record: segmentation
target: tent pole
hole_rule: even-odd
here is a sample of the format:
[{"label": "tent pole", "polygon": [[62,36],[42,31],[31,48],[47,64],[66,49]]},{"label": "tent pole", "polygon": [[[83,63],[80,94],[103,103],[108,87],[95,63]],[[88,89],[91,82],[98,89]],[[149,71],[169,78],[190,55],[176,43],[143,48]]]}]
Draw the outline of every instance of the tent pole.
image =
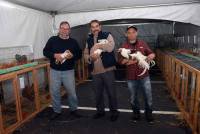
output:
[{"label": "tent pole", "polygon": [[56,27],[55,16],[57,15],[57,11],[51,11],[50,13],[53,19],[52,18],[53,23],[52,21],[53,25],[52,26],[53,35],[54,35],[58,34],[56,33],[57,29]]}]

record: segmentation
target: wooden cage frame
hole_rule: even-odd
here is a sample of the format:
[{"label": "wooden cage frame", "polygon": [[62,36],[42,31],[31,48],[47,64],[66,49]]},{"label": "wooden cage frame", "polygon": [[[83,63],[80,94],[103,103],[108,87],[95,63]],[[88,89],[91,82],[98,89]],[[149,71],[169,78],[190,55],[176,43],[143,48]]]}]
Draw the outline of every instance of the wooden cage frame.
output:
[{"label": "wooden cage frame", "polygon": [[[8,80],[12,80],[12,83],[15,96],[16,104],[16,108],[17,122],[13,124],[8,127],[4,128],[2,114],[2,107],[0,104],[0,134],[6,134],[11,133],[17,128],[21,125],[26,122],[32,118],[41,111],[48,106],[48,105],[44,107],[41,106],[39,92],[39,83],[37,79],[38,75],[38,70],[43,68],[46,69],[47,69],[47,76],[43,76],[46,77],[48,79],[48,83],[49,85],[50,77],[49,75],[50,71],[50,64],[48,63],[43,63],[45,64],[40,64],[33,67],[26,68],[21,70],[17,71],[2,75],[0,75],[0,82],[2,82]],[[18,76],[24,73],[28,73],[26,72],[32,72],[33,86],[35,97],[34,102],[35,100],[36,110],[26,118],[24,120],[22,117],[22,111],[20,97],[19,93],[19,89]],[[88,73],[87,64],[85,64],[84,59],[80,59],[77,63],[76,70],[77,70],[76,77],[76,85],[77,85],[84,82],[88,77]]]},{"label": "wooden cage frame", "polygon": [[161,70],[166,81],[169,91],[176,102],[181,112],[181,114],[191,128],[194,134],[200,134],[200,83],[200,71],[197,69],[187,64],[173,56],[158,49],[156,51],[157,58],[156,59],[157,64]]}]

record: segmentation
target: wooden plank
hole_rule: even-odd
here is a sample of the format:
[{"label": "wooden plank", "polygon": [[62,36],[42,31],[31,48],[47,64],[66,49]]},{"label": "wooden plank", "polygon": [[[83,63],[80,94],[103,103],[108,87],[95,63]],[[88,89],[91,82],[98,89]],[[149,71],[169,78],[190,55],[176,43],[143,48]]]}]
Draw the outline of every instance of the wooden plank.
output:
[{"label": "wooden plank", "polygon": [[34,99],[36,106],[36,110],[39,111],[40,107],[39,91],[38,86],[39,88],[38,79],[38,74],[37,76],[38,72],[35,68],[33,71],[33,77],[32,75],[33,81],[34,92],[35,96]]},{"label": "wooden plank", "polygon": [[86,80],[86,76],[85,73],[86,75],[85,67],[85,63],[84,58],[81,59],[82,63],[82,76],[83,80],[82,78],[83,81]]},{"label": "wooden plank", "polygon": [[184,102],[185,88],[185,68],[183,65],[183,67],[182,70],[183,68],[182,73],[182,77],[181,82],[182,80],[181,84],[182,82],[181,89],[181,97],[180,95],[181,98],[180,99],[183,106],[184,106]]},{"label": "wooden plank", "polygon": [[175,96],[174,92],[175,90],[175,84],[176,86],[175,81],[176,76],[175,72],[176,66],[175,68],[176,64],[173,58],[171,56],[172,60],[172,68],[171,75],[172,73],[171,86],[171,93],[173,96],[174,98]]},{"label": "wooden plank", "polygon": [[3,124],[3,120],[2,115],[3,117],[2,112],[2,104],[0,104],[0,134],[3,134],[4,133]]},{"label": "wooden plank", "polygon": [[195,132],[199,131],[197,129],[199,123],[200,125],[200,122],[198,122],[198,116],[200,112],[200,106],[199,108],[200,102],[199,98],[200,100],[200,72],[199,74],[198,72],[197,77],[196,91],[195,98],[194,111],[194,115],[193,119],[194,117],[193,124],[193,128]]},{"label": "wooden plank", "polygon": [[193,121],[194,117],[193,119],[194,115],[194,110],[195,96],[196,91],[195,86],[196,76],[195,72],[192,72],[192,78],[191,83],[192,81],[191,85],[191,89],[190,104],[189,114],[190,116],[189,122],[194,128],[193,124],[194,126]]},{"label": "wooden plank", "polygon": [[78,77],[78,82],[80,82],[82,78],[81,77],[81,62],[82,61],[78,60],[78,71],[77,69]]},{"label": "wooden plank", "polygon": [[17,120],[20,121],[21,121],[20,115],[21,113],[20,114],[21,108],[19,104],[19,100],[18,102],[20,95],[19,96],[19,91],[18,80],[17,75],[16,75],[13,82],[14,92],[16,101],[17,113]]},{"label": "wooden plank", "polygon": [[176,80],[175,78],[176,86],[175,91],[176,99],[180,99],[177,97],[179,96],[180,84],[180,66],[179,62],[177,62],[176,67]]},{"label": "wooden plank", "polygon": [[14,78],[16,74],[14,73],[9,73],[11,74],[0,75],[0,82],[3,81]]},{"label": "wooden plank", "polygon": [[15,96],[16,110],[17,122],[10,126],[6,128],[5,129],[5,133],[9,133],[10,131],[14,131],[17,126],[18,126],[21,120],[20,115],[20,109],[18,101],[18,97],[19,93],[18,95],[19,91],[18,93],[19,89],[18,91],[17,80],[17,75],[15,75],[15,77],[12,82],[14,94]]},{"label": "wooden plank", "polygon": [[188,92],[188,79],[189,71],[186,67],[185,72],[185,84],[184,97],[184,110],[188,109],[187,108],[187,104]]}]

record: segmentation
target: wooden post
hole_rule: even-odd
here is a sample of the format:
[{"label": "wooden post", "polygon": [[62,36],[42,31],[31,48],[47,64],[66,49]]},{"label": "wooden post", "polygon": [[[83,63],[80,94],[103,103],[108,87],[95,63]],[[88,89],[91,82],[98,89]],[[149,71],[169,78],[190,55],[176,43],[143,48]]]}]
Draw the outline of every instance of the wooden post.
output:
[{"label": "wooden post", "polygon": [[184,108],[184,102],[185,98],[184,100],[185,90],[185,67],[183,66],[182,70],[182,74],[181,85],[182,83],[181,88],[181,94],[180,98],[181,102],[181,106],[182,104]]},{"label": "wooden post", "polygon": [[[194,118],[193,123],[193,128],[194,132],[200,133],[200,129],[199,131],[198,129],[198,125],[200,124],[200,122],[198,122],[199,118],[198,120],[198,115],[200,117],[199,113],[200,115],[200,106],[199,108],[200,102],[200,72],[198,72],[197,76],[196,91],[195,98],[194,111],[194,115],[193,120]],[[199,132],[197,132],[198,130]]]},{"label": "wooden post", "polygon": [[33,80],[33,84],[34,92],[35,95],[34,100],[36,105],[36,109],[39,113],[40,109],[40,104],[39,91],[38,77],[38,72],[35,68],[33,71],[33,77],[32,75]]},{"label": "wooden post", "polygon": [[184,105],[183,104],[184,108],[185,111],[188,107],[187,103],[188,99],[187,101],[188,95],[188,83],[189,71],[187,67],[185,70],[185,89],[184,94],[185,92],[184,97],[184,103],[183,101]]},{"label": "wooden post", "polygon": [[176,63],[176,73],[175,71],[176,75],[175,83],[176,81],[175,88],[175,96],[177,100],[178,98],[180,87],[180,65],[177,61]]},{"label": "wooden post", "polygon": [[86,75],[85,68],[85,62],[83,57],[82,59],[82,81],[85,81],[86,80],[86,76],[85,73]]},{"label": "wooden post", "polygon": [[3,124],[3,120],[2,115],[3,117],[2,112],[2,104],[0,102],[0,134],[3,134],[4,133]]},{"label": "wooden post", "polygon": [[191,86],[192,84],[191,88],[190,103],[189,114],[188,112],[189,116],[189,120],[190,124],[194,127],[193,121],[194,119],[194,105],[195,101],[196,87],[195,88],[196,83],[193,81],[196,81],[196,76],[195,72],[192,72],[192,78],[191,83],[192,81]]},{"label": "wooden post", "polygon": [[78,80],[79,82],[77,83],[80,83],[82,78],[81,73],[82,69],[81,71],[82,67],[81,69],[81,60],[79,60],[78,63]]},{"label": "wooden post", "polygon": [[22,112],[20,100],[20,93],[19,95],[20,88],[17,75],[15,75],[14,82],[13,83],[15,94],[15,95],[17,102],[16,101],[17,109],[17,117],[19,121],[22,121]]}]

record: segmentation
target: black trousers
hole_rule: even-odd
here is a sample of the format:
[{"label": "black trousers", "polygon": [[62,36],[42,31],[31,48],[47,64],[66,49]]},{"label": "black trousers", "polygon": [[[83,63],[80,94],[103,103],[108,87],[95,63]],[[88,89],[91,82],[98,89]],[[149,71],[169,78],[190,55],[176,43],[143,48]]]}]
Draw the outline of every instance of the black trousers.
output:
[{"label": "black trousers", "polygon": [[109,71],[101,74],[93,75],[93,82],[95,90],[96,98],[96,105],[97,111],[98,113],[102,113],[105,112],[104,95],[104,89],[106,92],[108,97],[109,105],[110,112],[116,112],[118,108],[117,103],[117,99],[115,85],[115,78],[114,71]]}]

